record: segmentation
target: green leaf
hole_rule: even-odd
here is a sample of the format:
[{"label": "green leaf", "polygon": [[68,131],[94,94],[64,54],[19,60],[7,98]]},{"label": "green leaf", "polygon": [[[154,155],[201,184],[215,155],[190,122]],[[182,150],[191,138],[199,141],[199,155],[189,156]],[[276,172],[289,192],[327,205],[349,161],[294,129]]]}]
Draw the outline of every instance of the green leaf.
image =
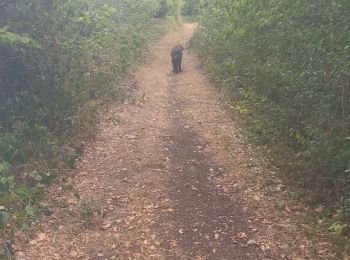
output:
[{"label": "green leaf", "polygon": [[15,194],[17,194],[20,198],[25,199],[29,197],[30,195],[30,191],[27,186],[22,185],[20,185],[15,188]]},{"label": "green leaf", "polygon": [[27,34],[21,34],[23,35],[13,33],[8,31],[8,27],[4,26],[6,27],[0,28],[0,45],[7,44],[14,46],[23,45],[29,47],[36,48],[40,49],[41,48],[39,44]]},{"label": "green leaf", "polygon": [[343,229],[347,227],[347,224],[335,223],[334,222],[328,230],[332,231],[333,232],[338,236],[340,236],[342,234],[343,230]]},{"label": "green leaf", "polygon": [[34,217],[35,215],[35,213],[34,208],[29,205],[27,205],[25,209],[26,214],[30,217]]},{"label": "green leaf", "polygon": [[9,164],[5,162],[1,162],[0,165],[0,176],[8,176],[10,172],[10,166]]},{"label": "green leaf", "polygon": [[8,221],[9,217],[10,216],[8,212],[4,211],[0,211],[0,223],[4,223]]}]

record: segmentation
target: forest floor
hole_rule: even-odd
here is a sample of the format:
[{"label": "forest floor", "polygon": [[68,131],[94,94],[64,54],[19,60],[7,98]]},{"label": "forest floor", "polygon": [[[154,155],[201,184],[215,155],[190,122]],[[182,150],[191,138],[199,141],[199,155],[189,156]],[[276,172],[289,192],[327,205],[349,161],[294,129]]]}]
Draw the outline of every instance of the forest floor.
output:
[{"label": "forest floor", "polygon": [[238,120],[233,119],[222,107],[219,96],[211,83],[207,80],[195,56],[186,49],[183,60],[183,71],[177,75],[172,72],[169,53],[172,46],[185,43],[195,29],[195,24],[187,24],[170,32],[152,46],[150,54],[143,65],[136,68],[134,74],[138,84],[133,98],[121,104],[111,104],[100,112],[99,130],[95,141],[87,144],[76,168],[69,173],[69,184],[58,181],[48,189],[46,198],[41,204],[48,213],[39,218],[38,224],[29,231],[17,232],[14,248],[17,258],[23,260],[56,259],[198,259],[228,260],[239,259],[337,259],[332,250],[332,244],[318,232],[310,233],[305,222],[309,209],[296,199],[293,191],[284,185],[277,172],[252,145],[245,142],[241,133]]}]

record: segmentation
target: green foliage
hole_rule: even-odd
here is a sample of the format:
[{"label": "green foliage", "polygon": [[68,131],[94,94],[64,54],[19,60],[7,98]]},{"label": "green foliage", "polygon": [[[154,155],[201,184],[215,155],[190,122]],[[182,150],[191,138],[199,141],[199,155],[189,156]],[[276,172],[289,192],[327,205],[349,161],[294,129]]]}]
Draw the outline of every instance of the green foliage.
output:
[{"label": "green foliage", "polygon": [[20,35],[12,33],[8,31],[8,26],[4,26],[3,28],[0,28],[0,45],[5,45],[5,44],[13,46],[20,45],[36,48],[40,48],[40,46],[32,39],[27,35]]},{"label": "green foliage", "polygon": [[4,162],[3,162],[1,163],[0,164],[0,196],[6,193],[13,182],[13,178],[14,177],[10,176],[10,167],[8,163]]},{"label": "green foliage", "polygon": [[336,236],[340,236],[342,234],[343,230],[343,229],[347,227],[347,224],[337,223],[333,223],[329,229],[329,231],[334,232]]},{"label": "green foliage", "polygon": [[[158,21],[154,18],[161,8],[161,0],[62,0],[56,1],[36,0],[10,2],[0,8],[0,227],[3,229],[11,214],[17,214],[15,223],[21,226],[34,219],[35,215],[34,205],[40,196],[44,187],[50,183],[55,174],[49,170],[59,168],[63,162],[73,167],[81,150],[81,140],[93,137],[96,112],[99,104],[113,98],[122,99],[124,94],[119,85],[122,79],[128,72],[131,66],[141,60],[154,31],[152,29]],[[168,0],[166,16],[177,16],[181,7],[181,0]]]},{"label": "green foliage", "polygon": [[183,6],[182,9],[182,15],[189,17],[199,16],[201,10],[202,0],[184,0]]},{"label": "green foliage", "polygon": [[202,22],[193,39],[193,44],[211,76],[220,85],[230,101],[230,105],[245,119],[250,130],[251,137],[271,151],[278,164],[289,170],[300,183],[307,183],[314,188],[321,199],[330,199],[328,190],[345,202],[344,198],[349,197],[350,146],[346,138],[350,133],[350,91],[349,87],[350,73],[350,2],[346,0],[333,0],[287,1],[277,0],[249,1],[243,0],[227,1],[204,1]]},{"label": "green foliage", "polygon": [[182,0],[161,0],[160,2],[160,6],[158,10],[157,15],[159,17],[165,17],[169,16],[173,17],[178,20],[180,17],[181,10],[182,6]]},{"label": "green foliage", "polygon": [[3,229],[5,224],[9,219],[10,216],[7,209],[5,207],[1,206],[0,207],[0,228]]}]

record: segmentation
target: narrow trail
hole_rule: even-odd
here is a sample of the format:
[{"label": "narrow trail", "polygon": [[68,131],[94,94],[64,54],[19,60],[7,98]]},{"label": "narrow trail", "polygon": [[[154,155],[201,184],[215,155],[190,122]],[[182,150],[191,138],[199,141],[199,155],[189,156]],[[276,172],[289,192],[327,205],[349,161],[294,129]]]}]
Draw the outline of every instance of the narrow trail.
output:
[{"label": "narrow trail", "polygon": [[[194,56],[186,50],[183,61],[183,73],[175,74],[171,73],[169,51],[173,45],[186,42],[195,28],[195,24],[185,24],[183,28],[171,32],[152,46],[152,53],[145,63],[134,72],[138,83],[135,100],[121,104],[112,105],[101,114],[101,121],[96,141],[87,145],[76,169],[71,172],[71,181],[74,186],[74,192],[62,189],[62,183],[57,183],[50,188],[43,204],[50,213],[40,218],[39,223],[28,235],[20,232],[16,236],[15,250],[18,259],[177,259],[293,259],[321,259],[314,257],[318,250],[327,250],[332,246],[320,239],[317,244],[307,240],[303,234],[299,219],[304,217],[306,212],[303,206],[294,201],[293,196],[275,175],[272,168],[243,142],[237,126],[221,107],[213,87],[206,80]],[[276,208],[276,201],[283,201],[281,205]]]}]

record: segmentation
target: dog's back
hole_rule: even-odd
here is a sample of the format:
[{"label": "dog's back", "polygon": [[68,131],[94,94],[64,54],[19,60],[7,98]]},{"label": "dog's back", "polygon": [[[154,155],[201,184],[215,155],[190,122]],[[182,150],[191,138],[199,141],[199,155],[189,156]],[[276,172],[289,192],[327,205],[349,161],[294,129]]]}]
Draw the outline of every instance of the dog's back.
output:
[{"label": "dog's back", "polygon": [[171,54],[171,59],[173,67],[174,72],[176,73],[182,70],[181,68],[181,64],[184,48],[182,45],[176,45],[171,51],[170,56]]},{"label": "dog's back", "polygon": [[181,45],[177,45],[172,49],[171,53],[171,57],[174,59],[182,57],[184,49],[185,48]]}]

